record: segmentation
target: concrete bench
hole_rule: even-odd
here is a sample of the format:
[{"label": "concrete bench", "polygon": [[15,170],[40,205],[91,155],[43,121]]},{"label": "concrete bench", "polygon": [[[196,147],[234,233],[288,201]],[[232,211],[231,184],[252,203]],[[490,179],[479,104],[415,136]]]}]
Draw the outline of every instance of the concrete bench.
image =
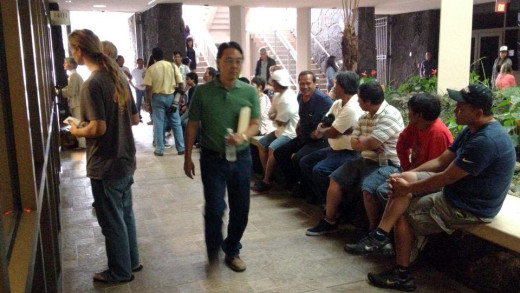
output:
[{"label": "concrete bench", "polygon": [[509,195],[506,198],[501,210],[492,222],[488,224],[483,224],[473,225],[463,229],[465,231],[514,251],[520,252],[520,198]]}]

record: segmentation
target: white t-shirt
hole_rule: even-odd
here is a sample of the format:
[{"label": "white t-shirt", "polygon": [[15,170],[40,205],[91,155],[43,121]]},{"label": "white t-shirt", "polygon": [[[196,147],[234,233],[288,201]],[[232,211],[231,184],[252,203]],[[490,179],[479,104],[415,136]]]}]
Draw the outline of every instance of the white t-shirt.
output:
[{"label": "white t-shirt", "polygon": [[298,110],[299,112],[299,106],[296,93],[292,89],[288,88],[281,94],[277,92],[273,98],[271,108],[269,113],[276,113],[275,120],[277,120],[286,123],[285,125],[279,126],[274,122],[275,128],[276,126],[275,135],[277,138],[283,135],[287,136],[292,139],[292,138],[296,137],[296,127],[299,120]]},{"label": "white t-shirt", "polygon": [[260,131],[262,134],[266,134],[270,133],[275,130],[274,126],[269,118],[269,112],[271,108],[271,102],[268,96],[262,93],[259,97],[261,116]]},{"label": "white t-shirt", "polygon": [[133,78],[133,84],[140,90],[145,90],[145,85],[142,85],[144,78],[146,70],[144,68],[140,69],[136,68],[132,70],[131,74]]},{"label": "white t-shirt", "polygon": [[[332,114],[336,117],[332,125],[339,133],[343,133],[350,128],[354,129],[358,125],[358,121],[360,117],[364,114],[364,111],[360,108],[357,95],[353,95],[345,105],[342,105],[343,101],[339,99],[334,102],[329,111],[326,115]],[[334,150],[353,150],[351,144],[351,135],[346,135],[340,134],[335,138],[329,138],[328,140],[330,147]]]}]

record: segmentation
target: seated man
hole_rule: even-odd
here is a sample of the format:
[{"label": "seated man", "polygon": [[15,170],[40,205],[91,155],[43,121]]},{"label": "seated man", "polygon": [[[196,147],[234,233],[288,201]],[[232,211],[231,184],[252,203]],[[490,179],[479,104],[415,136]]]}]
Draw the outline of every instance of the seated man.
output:
[{"label": "seated man", "polygon": [[361,152],[362,158],[347,162],[341,166],[330,175],[330,181],[326,199],[326,215],[316,226],[307,230],[306,235],[311,236],[321,235],[337,231],[336,213],[343,198],[344,192],[351,192],[361,182],[361,190],[367,190],[371,193],[375,193],[378,185],[364,179],[369,175],[379,169],[380,165],[392,165],[399,168],[399,162],[395,148],[398,137],[404,127],[401,113],[394,107],[388,104],[384,98],[384,93],[380,85],[375,81],[369,81],[359,86],[358,100],[360,107],[366,112],[359,120],[358,124],[354,129],[351,140],[351,145],[353,149]]},{"label": "seated man", "polygon": [[[310,134],[314,131],[321,120],[331,107],[333,101],[324,93],[316,88],[316,77],[314,73],[310,71],[302,71],[298,77],[298,81],[300,92],[298,96],[299,112],[300,119],[298,123],[297,131],[297,136],[288,143],[276,150],[274,154],[276,161],[286,178],[289,186],[302,181],[299,165],[300,159],[316,150],[324,148],[328,146],[328,142],[323,138],[313,139]],[[298,184],[295,189],[295,195],[299,195],[301,189]]]},{"label": "seated man", "polygon": [[[424,163],[437,157],[442,154],[453,141],[452,135],[443,122],[438,118],[441,111],[441,105],[439,99],[427,93],[422,93],[413,96],[408,102],[408,112],[409,124],[399,136],[396,147],[402,170],[406,171],[419,166]],[[381,201],[376,198],[376,194],[363,190],[363,196],[364,204],[369,222],[369,227],[371,231],[377,228],[381,215],[381,208],[386,205],[388,188],[386,182],[390,174],[401,171],[393,166],[387,166],[372,174],[366,179],[371,181],[378,185],[377,194],[380,197]],[[365,242],[361,241],[355,244],[347,244],[344,249],[352,253],[366,253]]]},{"label": "seated man", "polygon": [[[388,243],[388,232],[395,226],[395,240],[397,267],[382,273],[369,273],[368,278],[372,285],[407,291],[416,290],[416,284],[409,270],[410,257],[415,236],[422,236],[442,232],[451,233],[464,226],[490,222],[498,214],[507,194],[513,175],[516,157],[511,139],[499,122],[494,119],[491,111],[493,100],[491,90],[480,84],[472,84],[460,91],[448,90],[449,97],[458,102],[454,111],[457,124],[467,126],[457,137],[452,145],[440,156],[408,172],[400,174],[392,174],[389,179],[390,194],[389,201],[377,230],[369,245],[379,247]],[[425,195],[423,194],[443,188],[442,191]]]},{"label": "seated man", "polygon": [[290,87],[291,84],[289,72],[284,69],[280,69],[273,72],[271,76],[275,93],[269,113],[269,117],[273,120],[276,130],[262,137],[258,142],[260,146],[258,148],[260,161],[264,170],[264,179],[257,181],[251,189],[257,192],[267,192],[271,187],[271,179],[275,164],[274,151],[288,142],[296,136],[296,127],[299,119],[298,112],[298,105],[295,92]]},{"label": "seated man", "polygon": [[300,160],[300,167],[303,179],[311,188],[312,197],[308,197],[308,201],[323,203],[329,181],[329,175],[335,170],[348,160],[356,159],[360,156],[359,152],[353,150],[350,143],[351,135],[353,129],[357,124],[360,116],[364,113],[359,106],[357,94],[359,83],[359,78],[357,74],[351,71],[339,72],[336,77],[336,93],[337,99],[333,104],[326,116],[333,119],[332,124],[320,123],[316,129],[310,136],[315,139],[323,137],[327,137],[330,146],[313,152]]}]

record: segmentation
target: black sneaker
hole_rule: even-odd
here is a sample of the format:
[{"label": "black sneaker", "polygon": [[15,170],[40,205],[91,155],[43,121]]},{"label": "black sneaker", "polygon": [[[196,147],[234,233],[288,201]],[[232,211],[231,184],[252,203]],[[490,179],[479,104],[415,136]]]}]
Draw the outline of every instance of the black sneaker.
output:
[{"label": "black sneaker", "polygon": [[337,223],[333,224],[328,223],[325,219],[321,219],[318,224],[314,227],[309,229],[307,229],[306,234],[308,236],[317,236],[336,232],[338,231],[338,227]]},{"label": "black sneaker", "polygon": [[359,254],[357,255],[372,253],[378,251],[390,242],[390,240],[387,236],[382,242],[377,240],[369,234],[369,235],[365,237],[358,242],[353,244],[347,244],[344,246],[344,250],[349,253],[354,254]]},{"label": "black sneaker", "polygon": [[406,279],[401,279],[399,276],[398,270],[399,269],[395,268],[378,274],[376,273],[369,273],[368,278],[371,284],[377,287],[384,288],[396,289],[402,291],[408,292],[412,292],[416,290],[416,284],[414,279],[410,274]]}]

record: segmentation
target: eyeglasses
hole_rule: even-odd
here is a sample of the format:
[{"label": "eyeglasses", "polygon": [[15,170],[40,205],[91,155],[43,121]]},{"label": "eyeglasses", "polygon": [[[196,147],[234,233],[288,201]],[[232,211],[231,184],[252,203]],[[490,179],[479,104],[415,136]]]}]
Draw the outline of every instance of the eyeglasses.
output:
[{"label": "eyeglasses", "polygon": [[243,58],[238,59],[228,58],[223,60],[226,65],[242,65],[244,60],[243,59]]}]

